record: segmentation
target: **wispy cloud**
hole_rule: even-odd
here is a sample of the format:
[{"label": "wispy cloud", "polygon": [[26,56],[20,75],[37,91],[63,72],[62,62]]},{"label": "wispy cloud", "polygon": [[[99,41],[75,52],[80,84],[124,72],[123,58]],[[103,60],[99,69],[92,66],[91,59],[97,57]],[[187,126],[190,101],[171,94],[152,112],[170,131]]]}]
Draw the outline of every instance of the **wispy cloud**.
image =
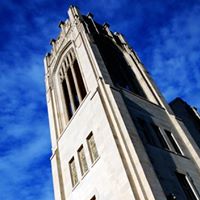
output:
[{"label": "wispy cloud", "polygon": [[2,107],[0,111],[0,127],[1,133],[0,144],[0,176],[2,177],[0,183],[0,199],[11,200],[15,198],[20,199],[32,200],[39,199],[43,200],[48,199],[53,199],[51,171],[50,168],[50,141],[47,116],[45,98],[44,76],[43,65],[43,59],[49,40],[51,40],[44,35],[49,33],[49,29],[41,25],[44,21],[48,21],[48,16],[43,20],[38,21],[38,16],[31,9],[28,11],[25,3],[20,5],[12,1],[5,1],[2,6],[4,11],[8,16],[4,15],[5,20],[4,25],[1,30],[1,39],[0,64],[1,69],[0,80],[0,103]]},{"label": "wispy cloud", "polygon": [[189,8],[183,9],[174,14],[168,22],[159,29],[151,32],[152,36],[151,40],[152,46],[148,50],[152,59],[150,71],[152,71],[153,76],[156,80],[161,89],[168,100],[172,100],[175,96],[180,96],[187,100],[190,103],[200,107],[200,101],[199,97],[200,93],[200,68],[198,62],[200,59],[200,54],[199,56],[200,49],[199,45],[200,39],[200,27],[198,26],[198,22],[200,19],[200,6],[195,5]]},{"label": "wispy cloud", "polygon": [[50,163],[49,159],[50,155],[50,142],[46,110],[43,77],[42,75],[41,64],[35,62],[29,62],[26,68],[21,62],[20,65],[21,69],[16,67],[15,71],[11,74],[9,67],[0,76],[0,84],[3,86],[0,90],[0,103],[5,108],[1,109],[0,122],[1,120],[1,125],[0,129],[2,134],[0,141],[1,145],[0,150],[0,176],[6,177],[0,181],[0,193],[1,199],[12,200],[16,194],[21,199],[28,199],[32,200],[36,198],[39,199],[44,199],[44,193],[49,192],[49,199],[52,199],[52,185],[50,169]]}]

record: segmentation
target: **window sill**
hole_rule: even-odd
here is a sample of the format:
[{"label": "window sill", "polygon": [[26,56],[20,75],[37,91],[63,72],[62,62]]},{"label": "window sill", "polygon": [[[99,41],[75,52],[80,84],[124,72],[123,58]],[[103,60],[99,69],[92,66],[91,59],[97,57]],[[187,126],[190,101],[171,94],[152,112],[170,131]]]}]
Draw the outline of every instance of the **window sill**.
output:
[{"label": "window sill", "polygon": [[58,142],[61,138],[67,129],[68,127],[71,123],[72,122],[76,115],[79,111],[86,100],[87,98],[90,94],[90,92],[88,92],[78,107],[71,118],[70,119],[66,124],[61,132],[61,133],[58,138],[57,141]]},{"label": "window sill", "polygon": [[77,188],[80,182],[78,181],[72,188],[72,192]]},{"label": "window sill", "polygon": [[173,151],[159,147],[154,145],[148,144],[146,144],[147,146],[156,148],[169,153],[182,157],[187,159],[191,159],[186,156],[182,154],[177,153]]},{"label": "window sill", "polygon": [[174,154],[178,156],[180,156],[187,159],[191,159],[186,156],[182,154],[174,152],[169,150],[164,150],[167,151],[170,153]]},{"label": "window sill", "polygon": [[91,168],[97,163],[100,158],[100,157],[99,155],[93,163],[92,162]]},{"label": "window sill", "polygon": [[82,181],[89,172],[89,169],[82,175],[81,179]]},{"label": "window sill", "polygon": [[[89,169],[82,175],[81,180],[80,182],[79,180],[73,188],[72,187],[72,192],[76,189],[82,180],[84,179],[89,172],[90,170]],[[91,168],[94,167],[94,166],[98,161],[100,158],[100,156],[98,156],[96,160],[92,163]]]},{"label": "window sill", "polygon": [[145,101],[153,105],[158,107],[159,108],[163,110],[164,110],[166,109],[159,104],[160,103],[157,104],[151,101],[146,97],[144,97],[133,92],[125,88],[118,86],[110,86],[111,88],[118,91],[123,93],[127,93],[132,95]]}]

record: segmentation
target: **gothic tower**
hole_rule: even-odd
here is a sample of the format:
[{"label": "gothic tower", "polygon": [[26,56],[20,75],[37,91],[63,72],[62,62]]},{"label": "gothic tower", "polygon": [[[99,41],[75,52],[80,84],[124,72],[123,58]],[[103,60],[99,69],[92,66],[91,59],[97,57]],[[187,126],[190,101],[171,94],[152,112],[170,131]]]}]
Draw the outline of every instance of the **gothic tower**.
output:
[{"label": "gothic tower", "polygon": [[175,116],[134,51],[129,46],[121,34],[110,31],[108,24],[101,25],[94,21],[92,14],[82,15],[76,7],[71,6],[68,11],[69,19],[59,24],[61,31],[57,39],[51,41],[52,50],[45,58],[45,73],[46,93],[52,144],[52,154],[51,159],[55,199],[60,200],[149,200],[168,200],[172,199],[183,200],[200,200],[200,150],[194,140],[186,134],[187,130]]}]

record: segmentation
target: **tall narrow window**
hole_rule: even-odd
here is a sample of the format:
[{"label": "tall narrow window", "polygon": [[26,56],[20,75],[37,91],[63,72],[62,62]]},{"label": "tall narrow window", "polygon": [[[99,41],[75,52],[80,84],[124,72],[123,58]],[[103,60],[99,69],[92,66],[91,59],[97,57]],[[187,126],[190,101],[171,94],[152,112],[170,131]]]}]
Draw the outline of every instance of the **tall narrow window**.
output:
[{"label": "tall narrow window", "polygon": [[169,150],[169,147],[162,133],[163,132],[161,132],[159,127],[152,123],[151,125],[157,137],[157,139],[159,142],[159,144],[158,145],[165,149]]},{"label": "tall narrow window", "polygon": [[171,132],[167,130],[164,130],[166,134],[167,135],[171,145],[172,150],[179,154],[183,154],[175,138]]},{"label": "tall narrow window", "polygon": [[187,200],[199,200],[199,196],[196,189],[189,176],[184,174],[179,173],[177,172],[176,174],[179,182],[181,186],[183,191],[184,191],[185,195],[187,198]]},{"label": "tall narrow window", "polygon": [[93,134],[92,133],[87,137],[87,141],[89,150],[92,163],[94,163],[94,162],[98,157],[98,153],[94,138]]},{"label": "tall narrow window", "polygon": [[70,68],[68,68],[67,73],[68,78],[71,90],[72,96],[74,103],[76,109],[77,109],[79,105],[79,101],[77,93],[75,86],[75,84],[73,78],[72,73]]},{"label": "tall narrow window", "polygon": [[73,65],[76,77],[78,82],[78,85],[81,95],[82,100],[85,96],[86,94],[86,91],[83,80],[80,70],[77,60],[75,60]]},{"label": "tall narrow window", "polygon": [[88,168],[88,167],[85,155],[83,146],[81,146],[78,151],[78,156],[81,170],[81,174],[83,175],[87,172]]},{"label": "tall narrow window", "polygon": [[76,169],[74,157],[70,160],[69,165],[69,166],[71,177],[72,186],[74,187],[78,182],[78,178]]},{"label": "tall narrow window", "polygon": [[[72,52],[68,52],[68,53],[61,64],[61,68],[60,69],[59,74],[61,81],[62,88],[64,96],[66,108],[67,109],[68,121],[72,117],[76,110],[79,106],[81,102],[84,98],[86,95],[86,89],[83,80],[78,63],[76,59],[74,53],[72,56]],[[70,56],[67,55],[71,54],[70,55]]]},{"label": "tall narrow window", "polygon": [[71,107],[69,95],[65,79],[63,79],[62,84],[63,93],[64,97],[67,110],[68,118],[69,120],[71,118],[73,114],[72,107]]}]

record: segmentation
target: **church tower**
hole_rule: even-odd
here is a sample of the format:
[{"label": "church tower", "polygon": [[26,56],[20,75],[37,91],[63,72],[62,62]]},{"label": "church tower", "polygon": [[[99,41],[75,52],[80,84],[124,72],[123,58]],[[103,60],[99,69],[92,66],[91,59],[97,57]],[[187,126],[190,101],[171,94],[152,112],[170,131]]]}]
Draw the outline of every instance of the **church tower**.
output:
[{"label": "church tower", "polygon": [[107,23],[101,25],[93,20],[93,14],[82,15],[76,7],[72,6],[68,9],[69,19],[59,24],[61,31],[57,39],[51,40],[52,51],[45,56],[45,72],[46,94],[49,118],[52,146],[52,154],[51,159],[55,199],[60,200],[172,200],[200,200],[200,150],[193,138],[186,134],[187,130],[181,122],[174,114],[164,99],[133,49],[128,45],[122,34],[112,32]]}]

